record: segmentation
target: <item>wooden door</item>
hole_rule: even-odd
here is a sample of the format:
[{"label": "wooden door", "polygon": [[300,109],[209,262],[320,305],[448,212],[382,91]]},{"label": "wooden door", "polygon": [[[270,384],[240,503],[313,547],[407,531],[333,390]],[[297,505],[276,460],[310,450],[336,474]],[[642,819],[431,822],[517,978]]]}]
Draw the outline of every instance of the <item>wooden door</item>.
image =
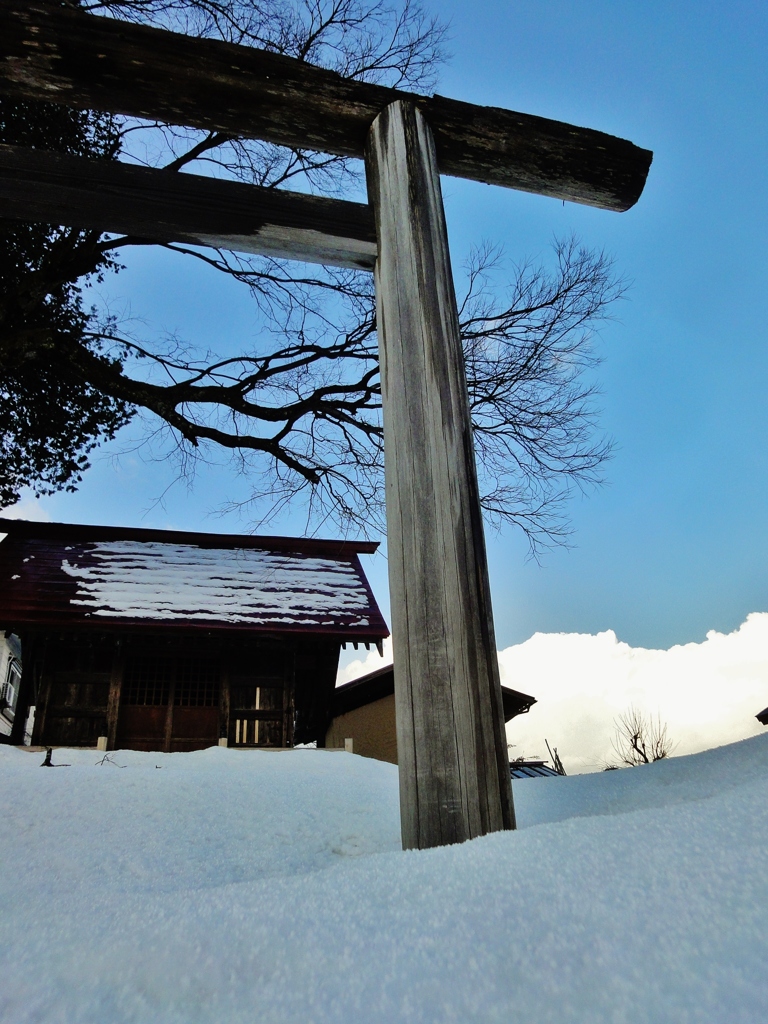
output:
[{"label": "wooden door", "polygon": [[165,742],[165,730],[171,691],[173,663],[170,659],[144,654],[129,656],[126,660],[118,716],[115,745],[118,749],[163,750]]},{"label": "wooden door", "polygon": [[40,744],[54,746],[78,746],[95,747],[98,737],[106,734],[107,710],[113,654],[113,647],[61,641],[53,650],[49,658],[46,673],[41,686],[41,713],[36,724],[34,741]]},{"label": "wooden door", "polygon": [[229,697],[230,705],[228,731],[228,745],[236,747],[270,747],[277,748],[291,746],[293,742],[293,679],[291,655],[287,651],[266,649],[254,653],[253,657],[235,664],[230,674]]},{"label": "wooden door", "polygon": [[170,712],[171,722],[166,732],[169,737],[167,748],[173,751],[190,751],[217,745],[219,736],[220,666],[218,660],[201,658],[182,658],[176,664],[172,707]]},{"label": "wooden door", "polygon": [[219,662],[213,658],[149,654],[127,657],[117,726],[116,747],[125,749],[183,751],[202,749],[217,744],[219,728],[220,671]]}]

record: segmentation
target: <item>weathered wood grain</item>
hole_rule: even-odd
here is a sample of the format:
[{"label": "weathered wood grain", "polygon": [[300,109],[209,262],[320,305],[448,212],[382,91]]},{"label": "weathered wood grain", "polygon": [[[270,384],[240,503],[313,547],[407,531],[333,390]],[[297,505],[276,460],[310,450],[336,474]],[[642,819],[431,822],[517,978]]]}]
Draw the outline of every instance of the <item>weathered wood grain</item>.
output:
[{"label": "weathered wood grain", "polygon": [[228,742],[229,736],[230,704],[230,673],[228,664],[225,663],[221,671],[220,684],[219,719],[219,744],[221,745],[222,739]]},{"label": "weathered wood grain", "polygon": [[371,130],[367,156],[369,195],[376,212],[379,252],[375,272],[384,423],[387,525],[403,846],[422,848],[458,842],[515,825],[468,397],[436,155],[428,124],[415,106],[399,100],[380,113]]},{"label": "weathered wood grain", "polygon": [[10,95],[154,119],[352,157],[362,157],[369,128],[380,111],[399,98],[415,104],[427,118],[434,135],[440,172],[618,211],[630,208],[642,192],[652,157],[650,152],[604,133],[522,113],[464,103],[438,96],[418,96],[348,79],[296,59],[218,41],[198,39],[76,12],[35,0],[0,0],[0,89]]},{"label": "weathered wood grain", "polygon": [[125,663],[123,645],[118,640],[114,650],[112,667],[110,675],[110,684],[106,716],[107,734],[107,750],[116,750],[116,742],[119,710]]},{"label": "weathered wood grain", "polygon": [[367,205],[126,164],[113,161],[91,159],[0,144],[0,217],[70,225],[136,236],[154,241],[205,245],[335,266],[372,270],[375,261],[376,241],[373,212]]}]

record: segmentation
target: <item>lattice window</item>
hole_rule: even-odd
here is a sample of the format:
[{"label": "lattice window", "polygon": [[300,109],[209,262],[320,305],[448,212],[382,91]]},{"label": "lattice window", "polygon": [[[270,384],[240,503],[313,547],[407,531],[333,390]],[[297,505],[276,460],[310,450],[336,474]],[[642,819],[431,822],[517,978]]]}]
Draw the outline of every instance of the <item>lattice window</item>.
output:
[{"label": "lattice window", "polygon": [[215,707],[219,706],[220,674],[217,662],[191,658],[177,659],[150,656],[132,657],[127,661],[123,684],[121,703],[128,705],[149,706],[167,705],[172,693],[174,706],[193,707]]},{"label": "lattice window", "polygon": [[190,659],[177,663],[176,685],[174,702],[176,706],[199,707],[215,707],[219,705],[220,674],[217,663]]},{"label": "lattice window", "polygon": [[121,703],[128,705],[151,706],[167,705],[168,701],[172,676],[172,663],[165,659],[149,657],[130,658],[126,665],[121,697]]}]

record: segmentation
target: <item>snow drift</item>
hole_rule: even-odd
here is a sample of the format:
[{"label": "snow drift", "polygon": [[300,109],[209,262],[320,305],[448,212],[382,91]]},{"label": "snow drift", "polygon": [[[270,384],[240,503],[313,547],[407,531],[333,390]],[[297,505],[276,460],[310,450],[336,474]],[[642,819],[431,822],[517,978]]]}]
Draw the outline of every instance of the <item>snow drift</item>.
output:
[{"label": "snow drift", "polygon": [[40,770],[42,755],[0,747],[4,792],[1,838],[0,1018],[11,1023],[146,1024],[421,1022],[674,1022],[752,1022],[768,1019],[764,967],[768,954],[768,815],[768,735],[730,746],[641,768],[588,776],[522,780],[514,784],[521,829],[436,851],[400,852],[396,769],[387,764],[327,751],[251,752],[220,749],[173,755],[120,752],[100,766],[95,751],[54,751],[54,761],[71,767]]}]

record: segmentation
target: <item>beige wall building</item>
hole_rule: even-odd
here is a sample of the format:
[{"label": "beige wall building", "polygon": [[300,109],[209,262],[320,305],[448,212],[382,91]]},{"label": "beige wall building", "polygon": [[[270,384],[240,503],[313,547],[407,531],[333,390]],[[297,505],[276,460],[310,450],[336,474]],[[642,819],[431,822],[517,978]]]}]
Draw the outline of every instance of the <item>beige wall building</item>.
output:
[{"label": "beige wall building", "polygon": [[[336,688],[332,705],[332,718],[326,733],[325,744],[326,748],[351,748],[354,753],[397,764],[397,751],[393,667],[389,666]],[[505,721],[509,721],[518,715],[527,712],[535,702],[534,698],[502,685],[502,695]]]},{"label": "beige wall building", "polygon": [[394,693],[368,704],[339,715],[333,719],[326,735],[326,748],[340,748],[345,746],[345,741],[351,738],[353,752],[368,757],[397,764],[397,750]]}]

